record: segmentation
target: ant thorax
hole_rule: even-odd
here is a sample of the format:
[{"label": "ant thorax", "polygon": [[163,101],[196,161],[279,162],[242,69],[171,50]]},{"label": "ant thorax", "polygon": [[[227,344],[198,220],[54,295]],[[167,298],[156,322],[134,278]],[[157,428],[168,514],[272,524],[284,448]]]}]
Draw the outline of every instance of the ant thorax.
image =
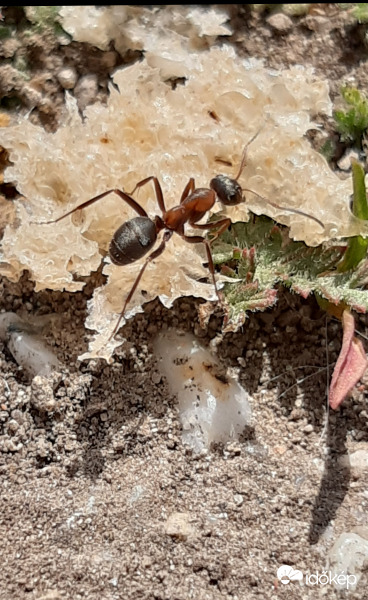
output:
[{"label": "ant thorax", "polygon": [[225,175],[222,174],[218,175],[210,181],[210,188],[214,190],[219,200],[222,204],[230,206],[240,204],[243,200],[242,188],[239,184],[236,179],[233,179]]}]

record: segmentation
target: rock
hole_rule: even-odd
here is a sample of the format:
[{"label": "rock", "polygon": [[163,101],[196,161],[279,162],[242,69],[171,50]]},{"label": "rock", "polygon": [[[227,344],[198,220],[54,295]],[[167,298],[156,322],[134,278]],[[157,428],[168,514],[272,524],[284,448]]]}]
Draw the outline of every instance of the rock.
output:
[{"label": "rock", "polygon": [[33,407],[42,412],[53,412],[57,405],[54,395],[53,388],[51,382],[46,378],[38,375],[33,378],[31,385],[31,403]]},{"label": "rock", "polygon": [[345,468],[350,468],[352,476],[356,479],[362,476],[364,472],[368,470],[368,447],[365,446],[347,455],[340,457],[339,462],[340,465]]},{"label": "rock", "polygon": [[324,16],[314,15],[307,15],[303,21],[303,23],[308,29],[317,33],[324,34],[329,32],[334,26],[333,20],[329,18]]},{"label": "rock", "polygon": [[74,88],[77,82],[78,77],[77,73],[75,69],[71,67],[67,67],[60,70],[57,75],[58,80],[60,84],[64,89],[68,90]]},{"label": "rock", "polygon": [[189,524],[190,517],[190,513],[173,512],[168,518],[165,525],[165,533],[170,536],[176,538],[183,540],[187,539],[189,537],[193,536],[194,532],[194,528]]},{"label": "rock", "polygon": [[[334,585],[338,589],[345,589],[354,590],[360,579],[364,568],[364,564],[368,559],[368,541],[356,534],[351,532],[345,532],[339,536],[335,543],[328,553],[328,559],[331,572],[335,579]],[[343,577],[337,577],[343,574]]]},{"label": "rock", "polygon": [[271,15],[267,18],[267,22],[269,26],[277,32],[283,34],[289,32],[293,27],[293,22],[291,18],[286,15],[282,13],[276,13]]},{"label": "rock", "polygon": [[92,104],[95,100],[97,95],[98,89],[98,81],[96,75],[87,75],[82,77],[81,77],[75,87],[75,95],[77,99],[79,108],[80,110],[84,110],[88,104]]},{"label": "rock", "polygon": [[348,149],[344,154],[340,160],[338,161],[337,165],[341,170],[346,171],[350,171],[351,169],[351,159],[359,160],[359,154],[356,150],[352,149]]}]

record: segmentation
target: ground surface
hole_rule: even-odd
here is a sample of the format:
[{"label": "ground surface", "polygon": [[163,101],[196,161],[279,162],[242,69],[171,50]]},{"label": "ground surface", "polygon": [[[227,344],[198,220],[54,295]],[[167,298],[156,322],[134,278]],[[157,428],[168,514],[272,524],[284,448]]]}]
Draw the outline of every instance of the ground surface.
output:
[{"label": "ground surface", "polygon": [[[240,367],[240,381],[252,396],[253,424],[241,439],[196,458],[183,446],[175,396],[170,395],[152,356],[152,339],[157,330],[170,326],[198,333],[208,343],[220,329],[221,317],[213,317],[206,332],[197,325],[196,301],[182,300],[169,312],[155,302],[125,327],[129,344],[118,351],[113,366],[97,361],[79,363],[76,358],[87,348],[89,332],[83,328],[87,301],[96,283],[92,278],[82,294],[35,292],[25,276],[19,283],[1,282],[1,310],[42,314],[52,312],[58,315],[48,337],[65,369],[55,380],[27,379],[4,344],[0,344],[0,453],[0,537],[1,541],[0,600],[128,599],[209,600],[346,598],[364,600],[368,577],[364,573],[355,591],[336,591],[332,585],[310,587],[292,583],[285,587],[275,578],[278,567],[285,563],[309,574],[325,570],[327,553],[342,531],[356,531],[367,536],[367,471],[346,467],[345,454],[368,449],[366,386],[364,382],[338,412],[331,414],[326,428],[326,385],[331,373],[322,368],[336,360],[341,344],[341,324],[325,317],[316,304],[283,294],[275,310],[252,315],[241,332],[226,336],[218,350],[226,365]],[[242,4],[232,6],[233,42],[240,54],[264,58],[269,66],[280,68],[297,63],[315,66],[317,74],[329,79],[334,99],[344,79],[366,90],[368,53],[356,24],[333,5],[325,5],[321,13],[293,19],[283,34],[268,23],[265,16],[249,15]],[[26,37],[20,30],[13,43],[34,69],[41,95],[30,117],[52,130],[56,127],[64,96],[55,74],[65,60],[80,74],[97,76],[99,101],[104,99],[109,72],[130,57],[121,58],[113,49],[105,53],[76,42],[61,48],[51,35],[35,34]],[[18,111],[28,110],[30,101],[23,83],[13,79],[6,59],[0,71],[4,106],[16,102]],[[3,59],[9,54],[9,40],[0,44]],[[358,319],[359,332],[367,336],[365,318]],[[4,12],[5,17],[19,22],[22,15]],[[5,190],[8,197],[15,193],[9,185]]]}]

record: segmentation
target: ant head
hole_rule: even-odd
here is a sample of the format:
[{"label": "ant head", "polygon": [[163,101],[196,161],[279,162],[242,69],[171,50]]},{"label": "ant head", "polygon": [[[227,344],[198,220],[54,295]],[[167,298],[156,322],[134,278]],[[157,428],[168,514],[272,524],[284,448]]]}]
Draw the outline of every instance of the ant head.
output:
[{"label": "ant head", "polygon": [[233,179],[225,175],[218,175],[210,181],[210,188],[215,191],[218,198],[221,203],[227,206],[232,206],[240,204],[243,200],[242,188],[239,184],[236,179]]}]

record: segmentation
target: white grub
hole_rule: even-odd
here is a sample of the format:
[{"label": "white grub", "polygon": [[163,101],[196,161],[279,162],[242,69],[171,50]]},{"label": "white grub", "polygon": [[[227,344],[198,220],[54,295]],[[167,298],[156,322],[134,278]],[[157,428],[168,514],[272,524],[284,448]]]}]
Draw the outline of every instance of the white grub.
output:
[{"label": "white grub", "polygon": [[[342,180],[330,170],[324,158],[312,149],[305,137],[307,130],[316,127],[311,118],[318,113],[332,113],[327,83],[315,78],[312,70],[296,67],[280,72],[266,70],[259,61],[239,59],[232,48],[224,47],[198,53],[182,52],[169,45],[165,49],[173,53],[167,60],[154,45],[144,61],[117,71],[113,78],[118,90],[112,87],[107,106],[96,104],[88,107],[82,120],[74,100],[67,94],[66,119],[55,133],[47,133],[21,116],[16,124],[1,129],[1,143],[8,151],[12,165],[5,170],[5,179],[14,183],[24,199],[16,202],[17,220],[6,227],[0,251],[0,272],[15,281],[27,269],[37,291],[44,289],[78,291],[85,285],[81,278],[96,270],[105,256],[113,233],[122,223],[136,215],[118,196],[111,194],[83,211],[54,224],[36,224],[57,218],[96,195],[115,188],[131,191],[139,180],[155,174],[161,182],[167,209],[176,205],[189,178],[194,176],[197,187],[207,187],[215,174],[235,175],[246,143],[259,131],[259,135],[248,148],[248,160],[240,180],[242,186],[251,189],[281,206],[296,208],[316,216],[325,224],[325,230],[308,218],[271,207],[260,198],[247,192],[245,204],[222,209],[234,222],[249,220],[248,208],[258,214],[267,214],[290,226],[290,236],[314,246],[326,240],[367,233],[368,226],[351,215],[349,205],[352,188],[351,180]],[[212,301],[216,299],[201,245],[190,245],[174,234],[161,256],[149,265],[128,307],[127,319],[142,310],[142,305],[157,297],[168,309],[178,297],[193,296]],[[90,302],[86,326],[96,332],[83,359],[100,357],[109,360],[120,341],[108,341],[143,260],[124,267],[113,265],[108,260],[103,272],[109,277],[106,285],[98,288]],[[135,196],[151,217],[159,213],[152,185],[148,183]],[[185,76],[186,82],[173,90],[164,80],[169,70],[171,75]],[[233,163],[230,168],[218,162],[218,158]],[[219,120],[210,117],[210,111],[215,111]]]},{"label": "white grub", "polygon": [[234,378],[230,377],[216,358],[190,334],[182,335],[172,330],[158,335],[154,342],[154,351],[157,357],[160,371],[167,379],[171,392],[178,397],[179,412],[183,431],[183,442],[192,448],[195,453],[208,449],[213,442],[226,442],[233,439],[237,439],[246,426],[250,424],[251,416],[251,410],[247,393]]},{"label": "white grub", "polygon": [[18,364],[31,377],[38,375],[48,377],[52,372],[60,369],[60,364],[56,356],[43,340],[36,334],[35,328],[25,322],[18,316],[14,313],[10,312],[0,314],[0,339],[7,344],[9,350]]}]

